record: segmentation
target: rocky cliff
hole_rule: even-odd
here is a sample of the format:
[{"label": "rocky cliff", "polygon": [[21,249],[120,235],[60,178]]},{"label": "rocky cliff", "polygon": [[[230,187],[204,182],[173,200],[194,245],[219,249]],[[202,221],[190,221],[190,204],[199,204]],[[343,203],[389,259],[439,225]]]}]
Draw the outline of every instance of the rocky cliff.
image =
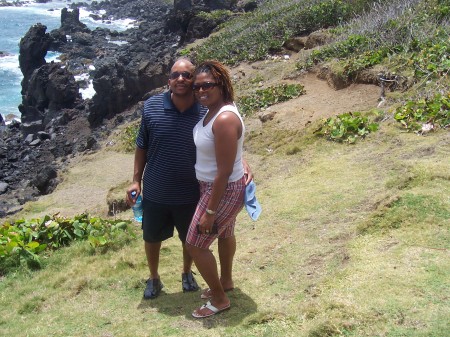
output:
[{"label": "rocky cliff", "polygon": [[[109,127],[139,116],[139,104],[153,93],[161,91],[166,84],[171,65],[177,57],[177,52],[186,42],[207,36],[226,18],[214,19],[197,18],[199,11],[208,12],[219,9],[238,11],[249,7],[237,7],[237,1],[227,0],[216,1],[202,0],[175,0],[172,6],[161,0],[109,0],[111,1],[72,4],[70,8],[61,10],[61,28],[48,32],[43,24],[33,25],[20,42],[20,67],[24,77],[22,83],[21,123],[13,123],[2,132],[0,139],[0,218],[18,211],[23,203],[41,194],[51,193],[58,183],[58,170],[62,168],[68,157],[87,151],[95,151]],[[105,12],[101,16],[93,15],[95,19],[106,21],[121,18],[134,18],[138,23],[137,27],[121,32],[98,28],[92,31],[79,21],[79,7]],[[86,83],[75,81],[75,75],[89,74],[96,94],[91,99],[83,99],[78,90]],[[61,62],[46,63],[45,56],[49,50],[61,53]]]}]

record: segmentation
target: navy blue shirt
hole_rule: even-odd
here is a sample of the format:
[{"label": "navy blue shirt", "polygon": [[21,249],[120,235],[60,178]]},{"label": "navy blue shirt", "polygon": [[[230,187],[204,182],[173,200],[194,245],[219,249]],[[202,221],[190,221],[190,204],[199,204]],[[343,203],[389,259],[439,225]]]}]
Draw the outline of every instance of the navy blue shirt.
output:
[{"label": "navy blue shirt", "polygon": [[199,198],[199,188],[195,173],[196,150],[193,138],[193,128],[204,115],[208,109],[196,104],[181,114],[171,101],[170,91],[165,93],[153,96],[145,102],[142,117],[140,128],[136,143],[139,148],[147,150],[147,160],[143,180],[143,197],[148,200],[162,204],[175,205],[196,203]]}]

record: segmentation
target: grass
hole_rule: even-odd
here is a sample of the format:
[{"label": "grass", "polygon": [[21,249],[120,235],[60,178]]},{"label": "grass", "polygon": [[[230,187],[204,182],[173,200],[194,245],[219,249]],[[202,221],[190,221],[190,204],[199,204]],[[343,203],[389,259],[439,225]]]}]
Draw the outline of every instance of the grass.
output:
[{"label": "grass", "polygon": [[[20,270],[3,278],[0,284],[1,329],[5,335],[50,336],[176,336],[190,334],[194,328],[197,336],[226,335],[249,336],[444,336],[449,321],[448,290],[449,269],[448,256],[450,199],[445,196],[450,187],[448,172],[448,134],[440,132],[424,137],[399,132],[389,121],[382,125],[383,132],[372,135],[362,142],[352,146],[345,146],[318,138],[299,143],[309,134],[297,138],[301,152],[291,155],[284,153],[290,144],[281,145],[271,153],[256,150],[263,135],[254,136],[248,144],[253,150],[246,155],[256,171],[257,195],[263,206],[263,214],[258,222],[252,222],[244,212],[239,215],[237,231],[238,249],[235,261],[236,290],[229,294],[233,305],[232,310],[210,319],[199,321],[189,318],[193,308],[202,304],[198,293],[182,294],[180,281],[181,249],[177,239],[173,238],[164,243],[161,255],[161,277],[165,285],[165,292],[155,301],[143,301],[142,294],[147,270],[139,229],[135,227],[138,238],[123,246],[102,253],[96,252],[84,241],[48,255],[42,270],[35,272]],[[397,219],[402,219],[399,225],[386,227]],[[274,126],[267,125],[267,132],[275,133]],[[125,218],[131,217],[131,211],[119,215]],[[206,286],[199,275],[201,286]]]},{"label": "grass", "polygon": [[[450,161],[450,141],[448,129],[443,128],[423,136],[405,132],[393,119],[393,111],[386,109],[378,131],[351,146],[328,141],[313,134],[318,125],[318,120],[301,129],[273,121],[262,124],[246,136],[246,158],[254,170],[258,199],[264,208],[260,219],[254,223],[243,211],[239,216],[236,231],[238,243],[234,269],[236,288],[230,295],[232,310],[202,321],[191,319],[192,309],[202,304],[198,293],[181,293],[181,246],[176,238],[165,241],[161,253],[160,274],[165,286],[163,294],[157,300],[143,301],[142,293],[148,273],[139,226],[134,227],[138,239],[118,243],[115,248],[103,251],[93,250],[87,242],[78,242],[66,248],[50,253],[43,261],[43,269],[33,272],[24,268],[0,278],[0,335],[10,336],[179,336],[195,334],[199,336],[297,336],[313,337],[334,336],[444,337],[448,334],[450,319],[449,293],[450,267],[448,256],[450,245]],[[21,216],[41,216],[46,212],[64,212],[68,217],[85,211],[106,216],[105,197],[111,187],[129,181],[132,171],[132,155],[122,153],[123,143],[115,148],[75,159],[55,192],[27,205]],[[260,67],[235,86],[250,91],[262,80],[276,86],[281,77]],[[130,219],[130,210],[115,216]],[[401,103],[405,96],[397,94],[396,102]],[[197,274],[201,287],[207,286]],[[445,7],[446,0],[438,2]],[[213,249],[217,257],[217,245]],[[282,3],[287,6],[294,1]]]}]

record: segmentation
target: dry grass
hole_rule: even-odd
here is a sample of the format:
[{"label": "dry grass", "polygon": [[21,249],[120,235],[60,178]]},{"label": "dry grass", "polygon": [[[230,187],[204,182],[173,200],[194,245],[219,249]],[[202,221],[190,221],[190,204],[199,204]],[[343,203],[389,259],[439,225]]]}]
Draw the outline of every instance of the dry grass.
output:
[{"label": "dry grass", "polygon": [[[443,336],[449,321],[448,282],[449,217],[435,215],[426,210],[412,219],[406,216],[418,211],[412,203],[410,208],[395,208],[389,200],[411,195],[440,196],[442,209],[450,209],[448,191],[450,187],[448,155],[449,135],[443,132],[425,137],[401,133],[387,122],[381,132],[354,146],[341,145],[321,140],[304,143],[299,154],[286,156],[283,147],[266,155],[246,154],[256,174],[257,195],[263,206],[263,214],[257,222],[252,222],[244,212],[239,215],[237,228],[238,248],[234,270],[237,288],[230,295],[233,306],[230,311],[203,321],[194,320],[189,316],[192,309],[202,303],[198,294],[183,294],[180,289],[181,248],[176,238],[169,240],[163,244],[160,270],[165,289],[161,297],[153,301],[142,301],[142,291],[147,272],[141,239],[136,240],[116,251],[93,252],[87,243],[78,243],[49,257],[43,270],[28,275],[21,273],[5,277],[0,284],[1,328],[5,335],[24,336],[132,336],[190,335],[194,330],[198,336],[338,336]],[[111,184],[131,170],[118,164],[112,165],[109,157],[125,161],[126,157],[115,153],[101,154],[83,159],[82,164],[68,170],[60,191],[74,183],[84,190],[101,189],[105,195],[107,181]],[[398,228],[381,228],[375,215],[382,213],[388,221],[398,210],[405,212],[404,221]],[[101,167],[115,167],[115,179],[105,178]],[[361,224],[371,225],[371,231],[360,233]],[[65,203],[62,193],[56,201]],[[120,215],[130,218],[129,211]],[[258,136],[252,139],[257,147]],[[63,205],[53,205],[55,210]],[[201,285],[206,286],[199,275]]]}]

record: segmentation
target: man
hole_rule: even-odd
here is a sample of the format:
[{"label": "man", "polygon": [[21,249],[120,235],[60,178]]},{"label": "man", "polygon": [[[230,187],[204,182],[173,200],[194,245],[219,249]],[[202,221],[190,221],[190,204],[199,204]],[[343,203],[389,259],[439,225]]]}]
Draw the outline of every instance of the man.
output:
[{"label": "man", "polygon": [[[199,188],[194,169],[196,153],[192,132],[195,125],[208,110],[195,102],[192,88],[194,65],[188,60],[183,58],[176,61],[171,70],[168,82],[170,91],[149,98],[145,103],[139,133],[137,138],[134,165],[133,184],[128,188],[126,198],[129,205],[134,204],[137,197],[131,198],[131,192],[136,191],[138,196],[141,192],[141,181],[143,176],[143,219],[142,226],[145,250],[150,273],[144,293],[144,299],[152,299],[157,297],[163,287],[158,271],[161,242],[173,236],[174,228],[176,228],[183,248],[183,261],[182,284],[183,291],[195,291],[199,289],[191,270],[192,260],[185,247],[186,235],[199,198]],[[219,243],[219,255],[221,263],[222,280],[226,289],[232,288],[231,270],[236,244],[234,239]],[[250,171],[248,181],[252,179]],[[244,163],[247,173],[249,168]]]}]

